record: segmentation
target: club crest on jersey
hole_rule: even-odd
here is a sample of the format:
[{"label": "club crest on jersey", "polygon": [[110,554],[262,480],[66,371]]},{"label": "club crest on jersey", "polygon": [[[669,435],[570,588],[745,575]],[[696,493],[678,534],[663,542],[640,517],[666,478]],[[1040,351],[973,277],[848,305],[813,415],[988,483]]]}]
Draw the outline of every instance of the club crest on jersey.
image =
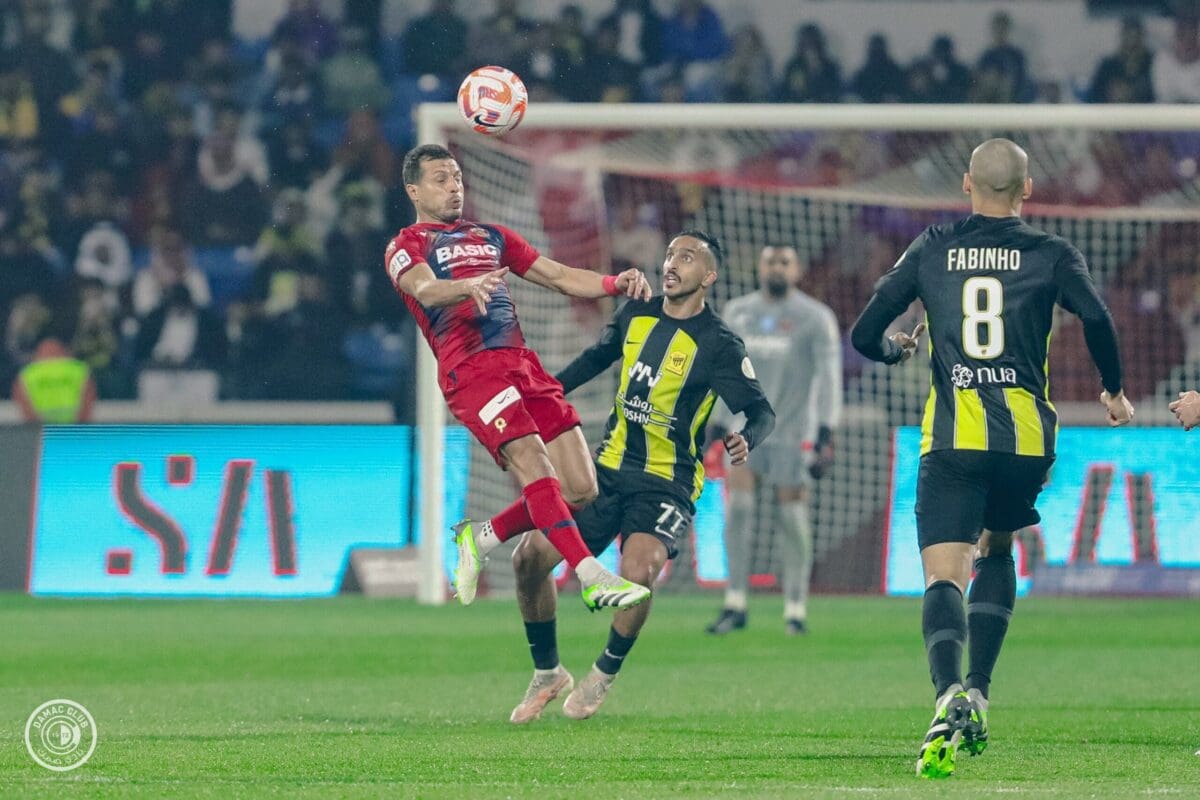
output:
[{"label": "club crest on jersey", "polygon": [[688,363],[689,357],[687,353],[682,351],[672,351],[663,363],[663,368],[667,371],[679,376],[684,375]]}]

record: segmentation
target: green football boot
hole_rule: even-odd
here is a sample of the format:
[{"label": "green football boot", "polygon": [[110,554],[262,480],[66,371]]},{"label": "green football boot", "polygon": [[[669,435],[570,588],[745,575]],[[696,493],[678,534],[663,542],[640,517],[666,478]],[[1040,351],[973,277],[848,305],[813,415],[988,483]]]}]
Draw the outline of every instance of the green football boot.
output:
[{"label": "green football boot", "polygon": [[916,766],[917,775],[923,778],[944,778],[954,774],[957,751],[964,738],[964,730],[974,711],[970,697],[960,684],[953,684],[938,700],[935,707],[935,714],[920,751]]},{"label": "green football boot", "polygon": [[973,688],[967,691],[972,704],[972,713],[963,728],[963,738],[962,747],[972,756],[982,755],[988,744],[988,736],[987,717],[988,701],[978,689]]},{"label": "green football boot", "polygon": [[458,562],[454,576],[455,593],[461,605],[469,605],[474,601],[481,571],[486,560],[480,556],[473,534],[472,520],[467,518],[453,526],[455,544],[458,551]]},{"label": "green football boot", "polygon": [[649,598],[652,591],[646,587],[623,578],[605,569],[594,582],[582,584],[582,598],[584,603],[590,610],[595,611],[601,608],[614,608],[619,610],[637,605]]}]

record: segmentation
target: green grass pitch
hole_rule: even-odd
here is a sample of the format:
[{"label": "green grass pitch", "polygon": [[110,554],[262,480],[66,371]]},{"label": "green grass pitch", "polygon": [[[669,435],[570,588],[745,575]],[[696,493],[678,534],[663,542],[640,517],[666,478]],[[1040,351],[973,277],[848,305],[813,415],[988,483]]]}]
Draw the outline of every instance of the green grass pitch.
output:
[{"label": "green grass pitch", "polygon": [[[812,635],[790,640],[782,633],[779,599],[755,599],[749,631],[716,640],[701,633],[717,605],[715,597],[665,595],[601,712],[589,722],[568,721],[555,702],[539,722],[519,729],[506,722],[530,675],[527,650],[514,602],[483,601],[469,608],[347,598],[316,601],[72,601],[0,596],[0,797],[287,798],[824,798],[1079,798],[1200,797],[1200,614],[1194,601],[1021,600],[993,688],[992,747],[980,758],[961,757],[956,776],[933,784],[913,777],[915,754],[931,715],[931,698],[915,600],[819,597],[811,606]],[[81,701],[95,716],[100,743],[88,765],[60,776],[28,759],[21,739],[26,717],[42,701],[62,697]],[[573,595],[559,609],[560,648],[566,667],[581,677],[605,641],[608,616],[587,613]]]}]

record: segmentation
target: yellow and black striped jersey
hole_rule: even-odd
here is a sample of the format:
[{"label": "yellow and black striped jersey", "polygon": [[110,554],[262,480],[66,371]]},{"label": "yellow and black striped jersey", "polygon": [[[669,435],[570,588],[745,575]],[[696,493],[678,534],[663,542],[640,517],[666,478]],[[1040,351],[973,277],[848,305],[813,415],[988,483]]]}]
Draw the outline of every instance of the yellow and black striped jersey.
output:
[{"label": "yellow and black striped jersey", "polygon": [[916,299],[921,299],[926,310],[931,361],[931,386],[922,423],[921,454],[943,449],[992,451],[1032,456],[1053,455],[1057,430],[1057,414],[1049,396],[1048,353],[1055,302],[1083,319],[1088,346],[1099,367],[1104,387],[1114,393],[1121,389],[1121,368],[1112,320],[1093,283],[1081,252],[1064,240],[1027,225],[1020,218],[973,215],[955,223],[930,226],[875,286],[875,293],[852,333],[854,346],[870,358],[891,364],[899,358],[899,347],[881,338],[888,325]]},{"label": "yellow and black striped jersey", "polygon": [[620,358],[622,362],[618,391],[597,455],[597,465],[650,482],[658,480],[694,502],[703,488],[703,448],[706,425],[718,396],[735,412],[758,410],[759,421],[749,419],[744,434],[752,448],[769,432],[774,417],[741,341],[707,305],[699,314],[680,320],[665,314],[661,296],[648,301],[630,300],[614,316],[595,345],[585,351],[557,375],[567,393],[597,375]]}]

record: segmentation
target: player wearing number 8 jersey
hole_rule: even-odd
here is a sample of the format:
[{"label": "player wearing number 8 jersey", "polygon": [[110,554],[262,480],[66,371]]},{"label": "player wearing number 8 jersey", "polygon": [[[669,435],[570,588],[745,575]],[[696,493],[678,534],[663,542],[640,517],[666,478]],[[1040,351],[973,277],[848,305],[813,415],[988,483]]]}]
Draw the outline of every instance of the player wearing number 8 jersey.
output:
[{"label": "player wearing number 8 jersey", "polygon": [[[920,752],[916,770],[926,778],[952,774],[960,742],[975,756],[987,746],[986,714],[990,681],[1015,603],[1015,570],[1011,552],[1012,532],[1039,521],[1034,505],[1054,457],[1057,418],[1048,393],[1047,352],[1056,302],[1082,319],[1088,348],[1099,370],[1110,424],[1125,424],[1134,412],[1122,392],[1122,373],[1113,321],[1093,284],[1082,255],[1066,241],[1029,226],[1018,217],[1032,190],[1026,153],[1011,141],[993,138],[974,150],[962,189],[971,196],[973,214],[962,221],[927,228],[880,281],[852,333],[853,346],[869,358],[891,364],[906,360],[915,350],[920,330],[883,339],[887,327],[918,297],[925,305],[931,352],[931,388],[923,419],[916,513],[926,588],[923,607],[923,631],[936,698],[934,719]],[[970,650],[966,682],[961,675],[964,642]],[[964,614],[963,597],[974,564],[975,573]]]}]

